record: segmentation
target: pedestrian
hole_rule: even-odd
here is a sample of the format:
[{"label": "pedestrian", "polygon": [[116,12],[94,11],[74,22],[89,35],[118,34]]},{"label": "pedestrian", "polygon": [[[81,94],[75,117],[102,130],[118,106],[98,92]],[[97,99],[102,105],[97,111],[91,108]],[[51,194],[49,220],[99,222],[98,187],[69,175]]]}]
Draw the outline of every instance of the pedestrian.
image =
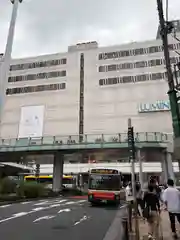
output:
[{"label": "pedestrian", "polygon": [[150,178],[149,184],[152,185],[155,193],[158,197],[159,201],[161,198],[161,189],[158,184],[156,180],[153,178],[151,180]]},{"label": "pedestrian", "polygon": [[129,220],[128,218],[129,226],[130,231],[132,231],[132,217],[133,213],[134,201],[133,202],[134,198],[133,197],[132,186],[131,182],[129,182],[125,190],[126,194],[126,200],[128,208],[128,214]]},{"label": "pedestrian", "polygon": [[159,238],[159,222],[160,216],[159,218],[160,210],[160,205],[158,197],[154,190],[154,187],[150,184],[148,187],[148,191],[149,192],[145,193],[143,200],[143,216],[147,221],[149,229],[148,234],[148,239],[154,239],[158,240]]},{"label": "pedestrian", "polygon": [[169,218],[172,232],[173,237],[176,239],[178,238],[176,231],[175,221],[176,217],[178,221],[180,224],[180,193],[178,189],[174,187],[174,182],[172,179],[168,179],[167,186],[168,184],[168,188],[164,190],[163,196],[163,200],[165,205],[165,209],[167,210],[169,214]]},{"label": "pedestrian", "polygon": [[143,201],[142,197],[143,199],[143,194],[140,183],[136,183],[136,197],[137,207],[138,215],[141,216],[142,216]]}]

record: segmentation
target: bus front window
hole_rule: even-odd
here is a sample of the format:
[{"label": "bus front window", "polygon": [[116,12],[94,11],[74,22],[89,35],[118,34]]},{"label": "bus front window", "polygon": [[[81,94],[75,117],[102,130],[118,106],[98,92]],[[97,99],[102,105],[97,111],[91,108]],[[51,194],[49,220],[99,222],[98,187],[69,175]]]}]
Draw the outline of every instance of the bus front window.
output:
[{"label": "bus front window", "polygon": [[121,179],[119,175],[91,175],[89,181],[89,189],[100,190],[110,190],[119,191],[121,187]]}]

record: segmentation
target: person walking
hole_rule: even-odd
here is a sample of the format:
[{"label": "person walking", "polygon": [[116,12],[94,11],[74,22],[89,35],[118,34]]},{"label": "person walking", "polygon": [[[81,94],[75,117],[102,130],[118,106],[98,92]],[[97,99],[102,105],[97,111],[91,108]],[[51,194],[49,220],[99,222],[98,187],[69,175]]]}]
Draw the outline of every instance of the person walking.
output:
[{"label": "person walking", "polygon": [[148,235],[148,239],[154,239],[159,240],[159,222],[160,216],[159,218],[160,210],[160,205],[158,197],[156,193],[155,192],[154,185],[153,187],[150,183],[149,185],[147,194],[146,192],[143,199],[143,216],[147,221],[149,229]]},{"label": "person walking", "polygon": [[129,182],[125,190],[126,196],[126,200],[128,208],[128,214],[129,220],[128,218],[129,226],[130,231],[132,231],[132,219],[133,211],[134,203],[133,199],[134,201],[132,190],[132,186],[131,182]]},{"label": "person walking", "polygon": [[142,197],[143,199],[143,194],[140,183],[136,183],[136,196],[137,208],[138,214],[141,218],[142,215],[143,201]]},{"label": "person walking", "polygon": [[174,187],[174,182],[172,179],[168,179],[167,186],[168,184],[168,188],[164,190],[163,196],[163,200],[165,205],[165,209],[167,210],[169,214],[169,218],[172,232],[173,237],[176,239],[178,238],[176,231],[175,221],[176,217],[178,221],[180,224],[180,193],[178,189]]}]

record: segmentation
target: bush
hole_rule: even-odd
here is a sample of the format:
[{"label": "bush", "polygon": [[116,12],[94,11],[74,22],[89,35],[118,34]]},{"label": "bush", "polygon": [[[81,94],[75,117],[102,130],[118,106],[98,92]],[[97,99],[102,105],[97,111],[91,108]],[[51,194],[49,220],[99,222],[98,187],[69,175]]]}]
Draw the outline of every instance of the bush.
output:
[{"label": "bush", "polygon": [[46,194],[46,190],[43,184],[38,183],[34,182],[22,182],[18,187],[16,193],[17,191],[17,196],[21,197],[32,198],[44,197]]},{"label": "bush", "polygon": [[0,180],[0,193],[3,194],[8,194],[15,193],[16,191],[16,187],[17,185],[15,181],[7,177]]},{"label": "bush", "polygon": [[0,203],[5,201],[9,202],[13,202],[19,200],[23,199],[22,198],[18,196],[14,195],[10,195],[2,194],[4,195],[0,195]]}]

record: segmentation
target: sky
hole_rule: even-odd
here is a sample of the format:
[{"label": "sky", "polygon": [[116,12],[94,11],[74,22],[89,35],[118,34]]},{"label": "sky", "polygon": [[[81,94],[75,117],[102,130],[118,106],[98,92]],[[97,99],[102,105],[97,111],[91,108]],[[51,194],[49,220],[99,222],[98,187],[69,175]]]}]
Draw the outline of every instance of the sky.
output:
[{"label": "sky", "polygon": [[[101,47],[102,46],[120,44],[135,41],[142,41],[155,38],[158,25],[158,17],[157,13],[156,0],[24,0],[19,6],[12,55],[13,58],[19,58],[59,52],[66,52],[69,45],[90,41],[97,41]],[[8,30],[12,9],[12,5],[9,0],[0,0],[0,53],[4,51],[7,38]],[[180,0],[169,0],[169,19],[180,19]]]}]

